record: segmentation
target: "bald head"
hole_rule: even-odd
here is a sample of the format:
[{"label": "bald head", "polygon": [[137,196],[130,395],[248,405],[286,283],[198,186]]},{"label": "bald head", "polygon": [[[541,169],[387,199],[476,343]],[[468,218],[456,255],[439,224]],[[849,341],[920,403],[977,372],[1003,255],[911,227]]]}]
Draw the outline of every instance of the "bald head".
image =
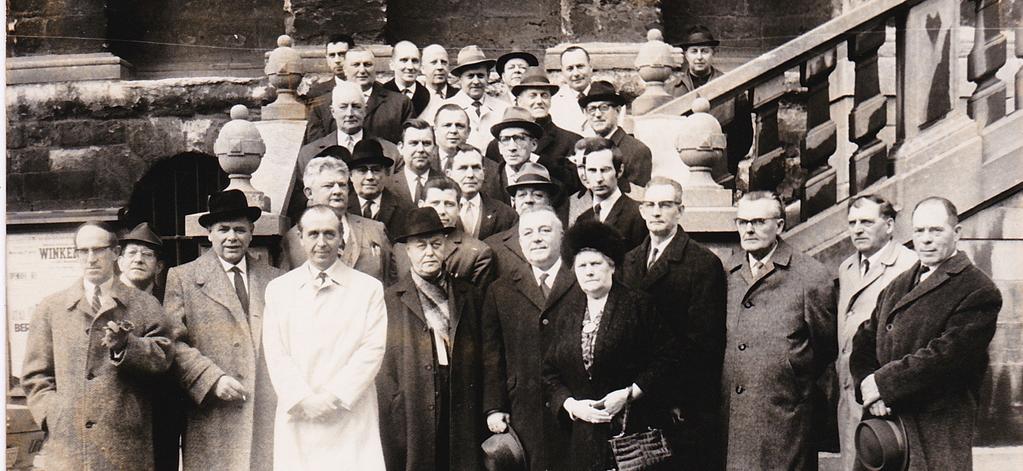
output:
[{"label": "bald head", "polygon": [[445,48],[438,44],[432,44],[423,49],[422,54],[422,71],[426,78],[426,84],[437,90],[447,84],[448,78],[449,55]]},{"label": "bald head", "polygon": [[390,65],[393,72],[395,81],[399,88],[403,89],[414,85],[415,81],[419,74],[421,66],[419,49],[416,45],[409,41],[399,41],[393,48]]},{"label": "bald head", "polygon": [[335,120],[339,131],[348,134],[357,134],[362,128],[366,112],[365,99],[359,86],[349,82],[342,82],[335,86],[332,92],[332,96],[331,113]]}]

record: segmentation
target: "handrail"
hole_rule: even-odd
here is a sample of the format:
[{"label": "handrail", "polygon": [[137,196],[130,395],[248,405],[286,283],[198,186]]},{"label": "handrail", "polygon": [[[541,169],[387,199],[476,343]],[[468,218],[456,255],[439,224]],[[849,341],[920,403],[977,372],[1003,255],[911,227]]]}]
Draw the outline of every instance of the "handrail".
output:
[{"label": "handrail", "polygon": [[905,10],[925,0],[874,0],[841,15],[756,58],[695,90],[653,109],[645,114],[684,115],[691,113],[693,101],[698,97],[707,98],[714,106],[744,91],[771,80],[788,70],[805,62],[808,58],[833,48],[842,42],[848,40],[849,35],[865,29],[878,20],[886,20],[900,10]]}]

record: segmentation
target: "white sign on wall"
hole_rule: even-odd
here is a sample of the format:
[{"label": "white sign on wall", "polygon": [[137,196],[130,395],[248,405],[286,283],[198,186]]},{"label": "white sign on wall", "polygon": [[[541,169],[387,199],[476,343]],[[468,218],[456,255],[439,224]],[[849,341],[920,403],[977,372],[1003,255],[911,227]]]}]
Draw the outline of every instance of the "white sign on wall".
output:
[{"label": "white sign on wall", "polygon": [[38,303],[51,294],[67,288],[82,276],[75,254],[73,243],[74,229],[8,234],[6,240],[6,265],[7,270],[6,287],[7,326],[9,348],[10,374],[17,377],[21,375],[26,343],[31,319]]}]

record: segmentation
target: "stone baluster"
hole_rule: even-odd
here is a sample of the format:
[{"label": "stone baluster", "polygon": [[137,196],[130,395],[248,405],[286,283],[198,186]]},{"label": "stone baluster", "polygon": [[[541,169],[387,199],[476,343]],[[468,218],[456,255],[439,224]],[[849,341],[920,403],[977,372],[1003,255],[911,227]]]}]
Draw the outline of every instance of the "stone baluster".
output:
[{"label": "stone baluster", "polygon": [[645,90],[632,102],[632,114],[637,115],[643,115],[651,110],[672,100],[672,96],[665,90],[665,81],[671,76],[672,56],[672,47],[663,42],[663,33],[657,29],[650,29],[647,35],[647,42],[641,46],[634,63],[639,75],[645,83]]},{"label": "stone baluster", "polygon": [[995,75],[1006,62],[1007,49],[1005,36],[1001,32],[1000,6],[998,0],[972,0],[975,6],[976,16],[974,43],[967,60],[967,77],[969,81],[976,83],[977,87],[969,99],[967,111],[970,117],[976,121],[979,127],[984,127],[1005,116],[1006,106],[1006,84]]},{"label": "stone baluster", "polygon": [[885,22],[881,22],[853,34],[848,41],[848,57],[855,65],[854,106],[849,115],[849,140],[857,145],[857,149],[849,160],[849,195],[856,195],[872,184],[887,175],[887,146],[877,136],[887,123],[887,100],[880,90],[878,59],[878,51],[885,41]]},{"label": "stone baluster", "polygon": [[904,15],[896,18],[896,80],[897,114],[896,136],[900,143],[912,139],[953,110],[958,99],[957,80],[956,76],[958,41],[957,33],[960,20],[959,2],[955,0],[926,0],[914,6]]},{"label": "stone baluster", "polygon": [[277,40],[278,47],[268,55],[267,62],[264,70],[270,83],[277,90],[277,97],[274,102],[262,108],[261,112],[263,120],[304,120],[306,113],[305,105],[299,102],[296,97],[296,91],[302,79],[302,60],[300,55],[292,46],[292,39],[287,35],[280,35]]},{"label": "stone baluster", "polygon": [[790,85],[786,80],[786,75],[780,74],[756,86],[752,92],[751,104],[756,116],[755,125],[755,139],[752,158],[740,161],[736,181],[736,189],[742,193],[759,190],[776,191],[786,176],[786,152],[779,137],[778,121],[779,101]]},{"label": "stone baluster", "polygon": [[[1015,76],[1015,110],[1023,110],[1023,66],[1017,72]],[[1023,21],[1015,29],[1015,56],[1018,58],[1023,59]]]},{"label": "stone baluster", "polygon": [[837,126],[830,116],[829,77],[836,65],[836,50],[832,49],[809,59],[799,67],[799,89],[790,91],[783,99],[779,122],[779,136],[786,145],[795,147],[802,172],[796,178],[802,182],[797,190],[802,200],[800,219],[804,220],[834,205],[837,198],[837,174],[827,161],[835,152],[837,145]]}]

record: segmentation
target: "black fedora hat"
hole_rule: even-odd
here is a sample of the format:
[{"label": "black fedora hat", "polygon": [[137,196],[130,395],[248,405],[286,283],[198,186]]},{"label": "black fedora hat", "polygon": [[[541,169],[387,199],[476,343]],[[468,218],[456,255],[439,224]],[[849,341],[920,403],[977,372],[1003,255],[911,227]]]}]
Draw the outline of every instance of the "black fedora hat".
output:
[{"label": "black fedora hat", "polygon": [[534,138],[538,139],[542,137],[543,133],[543,129],[540,125],[536,123],[529,111],[524,108],[515,106],[508,106],[505,110],[501,120],[491,127],[492,134],[495,138],[499,136],[500,131],[506,128],[519,128],[523,129]]},{"label": "black fedora hat", "polygon": [[123,247],[129,243],[133,243],[142,245],[158,251],[162,249],[162,241],[158,235],[154,232],[148,223],[144,222],[139,224],[125,235],[119,239],[119,244]]},{"label": "black fedora hat", "polygon": [[904,424],[901,417],[896,416],[892,418],[870,418],[862,421],[857,427],[855,434],[855,440],[857,459],[868,471],[904,471],[908,468],[909,460],[909,445]]},{"label": "black fedora hat", "polygon": [[502,55],[496,61],[495,68],[499,75],[503,75],[504,69],[507,62],[513,59],[522,59],[530,66],[539,66],[539,59],[533,54],[519,50],[514,50],[510,52]]},{"label": "black fedora hat", "polygon": [[332,145],[322,149],[321,151],[314,156],[314,158],[323,157],[332,157],[343,161],[347,163],[352,159],[352,153],[345,147],[338,145]]},{"label": "black fedora hat", "polygon": [[605,101],[610,102],[616,106],[626,106],[626,101],[624,97],[618,94],[613,84],[609,82],[601,80],[592,82],[587,94],[578,99],[579,107],[584,108],[590,103],[596,101]]},{"label": "black fedora hat", "polygon": [[258,220],[261,214],[261,210],[259,207],[249,206],[244,193],[240,190],[229,190],[215,193],[209,197],[209,212],[199,217],[198,223],[207,229],[217,222],[243,217],[247,218],[250,222],[254,222]]},{"label": "black fedora hat", "polygon": [[523,91],[530,88],[537,89],[544,89],[553,94],[560,88],[558,85],[552,84],[543,69],[539,67],[529,67],[526,72],[522,82],[518,85],[511,87],[511,93],[516,96]]},{"label": "black fedora hat", "polygon": [[494,434],[482,443],[481,447],[484,453],[484,466],[487,471],[525,471],[527,467],[526,455],[521,443],[513,428],[509,425],[506,433]]},{"label": "black fedora hat", "polygon": [[448,234],[454,231],[455,227],[445,227],[441,221],[436,211],[430,207],[423,207],[414,209],[407,214],[404,232],[394,240],[398,242],[406,242],[410,237],[419,236],[425,236],[439,233]]},{"label": "black fedora hat", "polygon": [[714,47],[718,46],[721,42],[715,39],[713,34],[707,27],[700,25],[695,25],[687,31],[686,35],[682,41],[675,45],[681,48],[685,49],[691,46],[702,46],[704,45]]},{"label": "black fedora hat", "polygon": [[559,185],[553,181],[547,168],[540,164],[531,162],[527,162],[522,165],[517,173],[511,178],[513,179],[506,187],[506,191],[509,196],[514,196],[517,190],[521,187],[539,187],[544,189],[549,192],[552,200],[557,196],[560,191]]},{"label": "black fedora hat", "polygon": [[390,168],[394,163],[394,160],[384,155],[383,148],[379,142],[375,139],[363,139],[354,145],[351,159],[348,164],[351,170],[361,166],[365,166],[373,164],[379,164],[386,168]]}]

